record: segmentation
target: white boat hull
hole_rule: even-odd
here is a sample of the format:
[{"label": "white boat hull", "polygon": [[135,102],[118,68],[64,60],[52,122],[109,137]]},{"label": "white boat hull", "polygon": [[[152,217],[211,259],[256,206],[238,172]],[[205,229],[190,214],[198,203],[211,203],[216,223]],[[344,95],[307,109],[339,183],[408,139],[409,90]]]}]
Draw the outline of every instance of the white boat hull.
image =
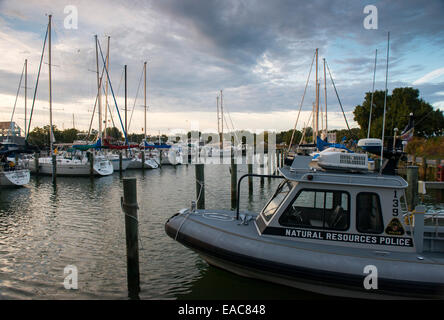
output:
[{"label": "white boat hull", "polygon": [[30,173],[29,169],[20,169],[16,170],[6,171],[1,171],[0,174],[0,186],[5,187],[18,187],[23,186],[29,183],[30,179]]},{"label": "white boat hull", "polygon": [[[90,163],[86,161],[72,161],[68,159],[57,159],[56,175],[65,176],[89,176],[91,172],[90,171]],[[111,175],[114,171],[113,167],[110,161],[106,160],[100,160],[94,162],[93,169],[93,175],[98,176],[104,176]],[[52,175],[53,170],[52,159],[50,158],[39,158],[39,174],[48,175]],[[32,172],[36,173],[35,163],[34,159],[29,161],[29,166]]]},{"label": "white boat hull", "polygon": [[[112,164],[114,172],[115,171],[120,171],[120,160],[118,159],[110,159],[111,164]],[[122,171],[125,171],[129,166],[131,162],[131,159],[130,159],[124,158],[126,159],[122,159]]]},{"label": "white boat hull", "polygon": [[[137,158],[134,158],[129,162],[128,169],[142,169],[142,160]],[[145,168],[148,169],[155,169],[159,167],[158,163],[153,159],[146,159],[145,162]]]},{"label": "white boat hull", "polygon": [[164,165],[179,165],[183,164],[183,157],[181,153],[174,151],[176,150],[171,150],[166,153],[165,151],[164,153],[163,151],[161,164]]}]

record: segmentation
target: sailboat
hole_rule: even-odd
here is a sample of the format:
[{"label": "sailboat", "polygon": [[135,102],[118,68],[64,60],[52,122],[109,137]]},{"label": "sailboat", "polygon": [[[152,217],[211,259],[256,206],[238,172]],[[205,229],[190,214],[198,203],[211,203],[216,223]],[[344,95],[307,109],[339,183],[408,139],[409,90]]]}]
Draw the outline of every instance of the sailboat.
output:
[{"label": "sailboat", "polygon": [[147,62],[144,62],[143,72],[144,74],[144,140],[138,147],[142,150],[138,153],[136,153],[129,164],[128,168],[131,169],[143,169],[141,168],[154,169],[159,168],[159,160],[156,160],[152,152],[146,153],[146,149],[152,150],[153,148],[148,147],[147,140],[147,89],[146,91],[147,85]]},{"label": "sailboat", "polygon": [[[30,171],[26,166],[26,162],[20,159],[19,160],[19,155],[27,152],[26,148],[20,147],[18,145],[7,139],[0,143],[0,187],[19,187],[28,184],[30,180]],[[26,91],[27,79],[27,60],[25,60],[23,71],[21,76],[10,123],[10,128],[8,138],[11,133],[13,122],[12,122],[21,85],[23,74],[25,74],[25,136],[26,134],[26,109],[27,95]]]},{"label": "sailboat", "polygon": [[[100,137],[94,145],[74,145],[72,150],[60,154],[54,152],[53,145],[55,141],[52,129],[52,111],[51,78],[51,15],[49,15],[48,29],[49,69],[49,87],[50,123],[50,157],[40,157],[38,160],[38,169],[37,166],[36,161],[30,160],[29,164],[31,171],[49,175],[53,175],[76,176],[91,175],[91,173],[95,176],[105,176],[113,174],[113,167],[110,161],[103,156],[99,155],[95,156],[91,171],[90,159],[85,152],[87,150],[91,150],[88,152],[93,152],[94,149],[101,149],[101,141]],[[99,95],[100,93],[100,82],[98,78]],[[96,56],[97,54],[97,35],[96,37]],[[98,59],[97,61],[97,75],[98,71]],[[101,124],[99,124],[100,130],[101,128]]]},{"label": "sailboat", "polygon": [[[19,147],[16,144],[6,140],[0,143],[0,187],[18,187],[23,186],[29,183],[30,179],[30,170],[26,166],[24,161],[18,161],[18,154],[21,152]],[[12,157],[14,159],[9,159],[8,157]]]}]

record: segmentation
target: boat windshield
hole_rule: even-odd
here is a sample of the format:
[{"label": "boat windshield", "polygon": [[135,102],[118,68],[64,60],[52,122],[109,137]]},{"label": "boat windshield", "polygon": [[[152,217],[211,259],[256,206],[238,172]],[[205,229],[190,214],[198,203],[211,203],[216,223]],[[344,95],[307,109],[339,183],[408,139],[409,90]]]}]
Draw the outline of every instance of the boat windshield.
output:
[{"label": "boat windshield", "polygon": [[295,184],[287,180],[283,180],[279,185],[273,196],[269,202],[267,204],[262,211],[262,214],[266,221],[269,221],[276,212],[278,208],[284,200],[288,195],[290,191],[293,187],[294,185]]}]

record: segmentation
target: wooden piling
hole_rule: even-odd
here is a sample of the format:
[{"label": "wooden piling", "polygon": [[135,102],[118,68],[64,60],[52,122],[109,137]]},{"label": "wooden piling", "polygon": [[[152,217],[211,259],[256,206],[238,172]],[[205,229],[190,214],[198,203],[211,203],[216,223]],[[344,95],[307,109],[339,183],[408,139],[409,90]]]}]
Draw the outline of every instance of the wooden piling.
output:
[{"label": "wooden piling", "polygon": [[142,170],[145,170],[145,149],[142,153]]},{"label": "wooden piling", "polygon": [[124,178],[123,181],[124,195],[121,200],[123,209],[125,216],[126,249],[127,253],[127,277],[128,295],[130,299],[139,299],[138,295],[140,291],[139,259],[138,236],[138,216],[137,212],[138,208],[137,199],[137,187],[136,178]]},{"label": "wooden piling", "polygon": [[122,171],[123,167],[123,155],[121,150],[119,153],[119,171],[122,172],[123,170]]},{"label": "wooden piling", "polygon": [[38,175],[40,170],[39,165],[39,154],[37,153],[35,153],[34,156],[35,173],[37,175]]},{"label": "wooden piling", "polygon": [[[250,176],[248,178],[248,187],[250,197],[252,194],[253,196],[253,178],[254,177]],[[249,164],[248,162],[248,174],[253,174],[253,165],[251,161]]]},{"label": "wooden piling", "polygon": [[407,195],[406,193],[409,210],[411,210],[415,207],[417,203],[418,183],[418,166],[408,166],[406,171],[407,177],[408,186],[407,191]]},{"label": "wooden piling", "polygon": [[94,156],[92,152],[89,152],[88,154],[88,158],[90,166],[90,176],[92,177],[94,174]]},{"label": "wooden piling", "polygon": [[196,164],[195,167],[196,188],[197,209],[205,209],[205,192],[204,171],[204,164]]},{"label": "wooden piling", "polygon": [[[237,167],[236,160],[234,156],[234,151],[232,147],[231,158],[231,207],[232,209],[236,209],[237,203]],[[233,147],[233,142],[232,145]]]},{"label": "wooden piling", "polygon": [[55,185],[56,182],[57,168],[57,166],[56,155],[53,154],[52,157],[52,181]]},{"label": "wooden piling", "polygon": [[[261,175],[265,174],[265,156],[263,152],[260,157],[260,162],[259,171]],[[260,177],[260,187],[263,188],[264,186],[264,176]]]}]

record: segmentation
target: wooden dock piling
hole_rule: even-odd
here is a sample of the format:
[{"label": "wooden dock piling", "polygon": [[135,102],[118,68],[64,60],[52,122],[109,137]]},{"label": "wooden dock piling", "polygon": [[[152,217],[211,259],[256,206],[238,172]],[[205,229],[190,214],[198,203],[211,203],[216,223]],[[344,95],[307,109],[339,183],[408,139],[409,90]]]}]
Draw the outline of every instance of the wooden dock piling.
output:
[{"label": "wooden dock piling", "polygon": [[94,156],[92,152],[89,152],[88,154],[88,158],[90,166],[90,176],[93,177],[94,175]]},{"label": "wooden dock piling", "polygon": [[123,170],[122,171],[123,167],[123,155],[121,150],[119,153],[119,170],[121,174]]},{"label": "wooden dock piling", "polygon": [[39,154],[37,153],[35,153],[34,156],[35,173],[37,175],[38,175],[40,170],[39,165]]},{"label": "wooden dock piling", "polygon": [[195,167],[196,188],[197,209],[205,209],[205,192],[204,171],[204,164],[196,164]]},{"label": "wooden dock piling", "polygon": [[231,162],[231,205],[232,209],[236,209],[237,199],[237,166],[236,159],[234,155],[233,142],[232,143]]},{"label": "wooden dock piling", "polygon": [[[250,197],[252,194],[253,196],[253,178],[254,177],[250,176],[248,178],[248,187]],[[248,173],[249,175],[253,174],[253,166],[252,162],[249,162],[247,166],[248,166]]]},{"label": "wooden dock piling", "polygon": [[140,286],[139,263],[138,232],[138,216],[137,212],[138,208],[137,199],[137,183],[136,178],[124,178],[123,183],[124,195],[121,199],[122,206],[125,216],[126,249],[127,253],[127,275],[128,295],[130,299],[139,299]]},{"label": "wooden dock piling", "polygon": [[142,170],[145,170],[145,149],[142,153]]},{"label": "wooden dock piling", "polygon": [[52,181],[55,185],[56,182],[57,168],[57,166],[56,156],[54,153],[52,156]]}]

